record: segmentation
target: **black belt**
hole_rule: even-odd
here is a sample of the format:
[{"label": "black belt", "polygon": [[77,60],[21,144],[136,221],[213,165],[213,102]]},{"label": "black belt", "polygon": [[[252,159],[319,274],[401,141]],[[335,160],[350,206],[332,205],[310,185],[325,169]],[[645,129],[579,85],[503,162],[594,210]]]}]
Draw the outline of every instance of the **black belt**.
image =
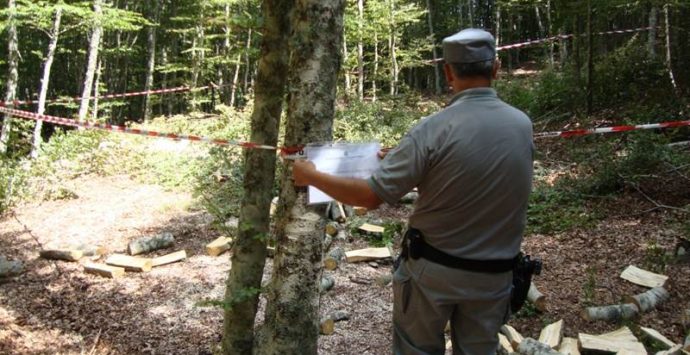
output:
[{"label": "black belt", "polygon": [[519,259],[519,255],[510,259],[476,260],[457,257],[447,254],[433,247],[425,242],[423,236],[419,230],[410,227],[403,238],[403,248],[401,256],[404,258],[409,257],[415,260],[421,258],[449,267],[475,272],[492,273],[501,273],[513,270]]}]

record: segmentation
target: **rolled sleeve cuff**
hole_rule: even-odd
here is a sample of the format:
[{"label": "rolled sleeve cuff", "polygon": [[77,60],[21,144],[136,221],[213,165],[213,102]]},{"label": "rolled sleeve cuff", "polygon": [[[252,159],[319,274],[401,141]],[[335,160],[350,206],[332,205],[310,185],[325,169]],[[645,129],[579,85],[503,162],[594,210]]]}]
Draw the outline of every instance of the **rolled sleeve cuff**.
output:
[{"label": "rolled sleeve cuff", "polygon": [[381,183],[377,180],[376,175],[372,175],[367,181],[368,185],[377,196],[382,200],[390,205],[394,205],[398,202],[399,198],[393,195],[386,190]]}]

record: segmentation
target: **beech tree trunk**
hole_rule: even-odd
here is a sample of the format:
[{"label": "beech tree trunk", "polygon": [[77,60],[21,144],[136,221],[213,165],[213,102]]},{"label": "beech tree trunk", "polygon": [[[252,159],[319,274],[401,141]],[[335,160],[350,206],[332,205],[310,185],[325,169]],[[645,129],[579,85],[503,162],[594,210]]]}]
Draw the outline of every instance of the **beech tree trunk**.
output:
[{"label": "beech tree trunk", "polygon": [[251,27],[248,32],[248,35],[246,43],[245,52],[245,62],[243,88],[244,94],[248,93],[250,86],[251,79],[250,76],[250,68],[251,70],[250,62],[250,58],[249,53],[251,48],[252,38],[253,33]]},{"label": "beech tree trunk", "polygon": [[658,6],[653,5],[650,11],[649,16],[649,26],[650,28],[648,32],[648,53],[651,58],[656,58],[656,46],[658,11]]},{"label": "beech tree trunk", "polygon": [[[280,204],[277,213],[276,234],[277,244],[272,282],[269,289],[265,320],[258,354],[316,354],[319,329],[319,288],[322,271],[322,258],[325,205],[306,206],[306,194],[303,189],[294,187],[289,164],[282,174]],[[290,91],[285,141],[285,146],[294,146],[311,142],[321,142],[331,140],[338,72],[340,68],[343,24],[344,0],[303,0],[296,3],[292,19],[293,31],[291,40]]]},{"label": "beech tree trunk", "polygon": [[[43,115],[45,111],[46,101],[49,84],[51,70],[56,50],[60,32],[62,13],[63,12],[62,7],[58,6],[55,11],[55,16],[52,29],[50,33],[50,40],[43,68],[43,73],[41,81],[41,86],[39,92],[39,99],[37,111],[37,114]],[[37,120],[34,128],[33,143],[31,154],[31,158],[37,158],[42,140],[41,134],[43,122],[42,120]]]},{"label": "beech tree trunk", "polygon": [[79,110],[78,118],[81,122],[85,119],[88,112],[89,104],[89,99],[92,93],[94,78],[98,62],[99,49],[103,30],[101,22],[102,15],[102,0],[94,0],[93,5],[94,14],[96,23],[92,31],[89,42],[88,58],[83,90]]},{"label": "beech tree trunk", "polygon": [[358,8],[358,58],[358,97],[360,101],[364,99],[364,82],[365,78],[364,71],[364,52],[363,33],[364,11],[364,0],[358,0],[357,4]]},{"label": "beech tree trunk", "polygon": [[379,66],[379,55],[378,38],[378,34],[376,30],[374,30],[374,50],[373,71],[371,77],[371,96],[372,102],[376,102],[377,98],[377,82]]},{"label": "beech tree trunk", "polygon": [[[258,303],[258,292],[251,291],[260,289],[266,256],[266,242],[269,231],[269,212],[275,175],[276,155],[274,151],[258,150],[246,150],[245,155],[244,192],[239,221],[240,227],[235,241],[225,296],[224,333],[222,343],[223,354],[251,354],[254,341],[254,324]],[[290,30],[289,17],[292,7],[292,2],[279,0],[265,0],[262,5],[264,24],[256,84],[256,91],[251,125],[252,129],[250,140],[260,144],[277,145],[280,121],[288,71],[288,34]]]},{"label": "beech tree trunk", "polygon": [[396,31],[394,15],[395,8],[395,4],[394,0],[390,0],[389,4],[390,28],[390,33],[389,46],[391,58],[391,72],[390,95],[392,96],[397,93],[397,85],[398,81],[399,69],[396,52],[397,43],[396,40]]},{"label": "beech tree trunk", "polygon": [[437,63],[438,55],[433,24],[433,12],[431,0],[426,0],[428,14],[427,14],[429,34],[432,39],[433,43],[432,51],[432,55],[434,63],[434,92],[438,95],[442,94],[441,82],[441,78],[440,65],[442,64]]},{"label": "beech tree trunk", "polygon": [[666,61],[668,69],[669,75],[670,80],[674,89],[677,94],[679,93],[673,69],[672,55],[671,46],[671,36],[670,32],[671,24],[670,26],[669,3],[664,6],[666,41]]},{"label": "beech tree trunk", "polygon": [[[16,0],[8,0],[8,18],[7,22],[8,40],[8,56],[7,60],[8,70],[8,75],[6,81],[6,90],[4,98],[5,101],[12,101],[16,99],[16,94],[18,79],[18,63],[19,59],[18,38],[16,23]],[[12,116],[5,114],[3,120],[2,129],[0,133],[0,154],[7,154],[12,121]]]},{"label": "beech tree trunk", "polygon": [[[351,76],[349,72],[349,68],[346,68],[344,72],[345,84],[345,93],[347,97],[350,94],[351,90]],[[347,44],[347,39],[345,33],[343,35],[343,62],[347,62],[349,55]]]},{"label": "beech tree trunk", "polygon": [[[161,4],[157,0],[153,2],[152,18],[155,23],[148,27],[147,32],[147,40],[148,60],[146,70],[146,76],[144,90],[147,91],[151,90],[153,83],[155,67],[157,30],[157,23],[159,19],[160,9]],[[152,108],[150,95],[146,93],[144,105],[144,121],[147,122],[150,120],[152,113]]]}]

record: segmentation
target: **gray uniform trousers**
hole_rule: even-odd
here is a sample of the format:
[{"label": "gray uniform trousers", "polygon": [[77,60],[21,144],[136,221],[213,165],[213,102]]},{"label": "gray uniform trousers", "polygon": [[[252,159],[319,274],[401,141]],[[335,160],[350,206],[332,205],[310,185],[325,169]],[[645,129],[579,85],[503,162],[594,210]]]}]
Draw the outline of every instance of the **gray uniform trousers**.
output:
[{"label": "gray uniform trousers", "polygon": [[445,354],[444,328],[449,319],[451,324],[451,338],[454,354],[482,355],[495,354],[498,344],[498,333],[501,325],[505,324],[510,314],[510,294],[512,287],[512,272],[496,274],[480,273],[451,268],[421,258],[417,260],[408,259],[402,262],[394,274],[393,280],[394,296],[393,329],[393,354],[398,355]]}]

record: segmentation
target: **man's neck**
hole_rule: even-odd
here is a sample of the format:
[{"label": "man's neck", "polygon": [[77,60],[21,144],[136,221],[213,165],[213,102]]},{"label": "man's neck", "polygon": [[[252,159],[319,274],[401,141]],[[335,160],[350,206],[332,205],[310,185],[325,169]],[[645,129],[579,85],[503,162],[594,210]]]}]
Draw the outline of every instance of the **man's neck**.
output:
[{"label": "man's neck", "polygon": [[480,88],[491,88],[491,81],[486,79],[467,79],[465,80],[455,81],[453,84],[453,93],[456,94],[469,89]]}]

